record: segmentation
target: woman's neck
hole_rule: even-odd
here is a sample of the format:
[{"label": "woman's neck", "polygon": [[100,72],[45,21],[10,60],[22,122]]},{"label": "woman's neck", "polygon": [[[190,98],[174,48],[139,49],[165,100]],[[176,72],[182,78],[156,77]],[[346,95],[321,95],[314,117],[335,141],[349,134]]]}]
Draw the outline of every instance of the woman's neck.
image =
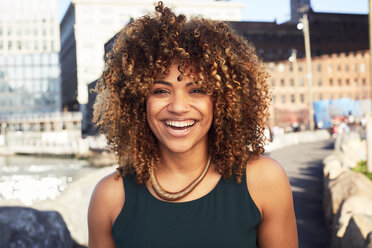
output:
[{"label": "woman's neck", "polygon": [[157,169],[159,173],[164,173],[178,174],[189,175],[191,176],[195,174],[199,174],[204,168],[207,162],[209,157],[209,153],[207,147],[203,149],[194,149],[185,153],[174,153],[168,150],[160,149],[161,155],[160,168]]}]

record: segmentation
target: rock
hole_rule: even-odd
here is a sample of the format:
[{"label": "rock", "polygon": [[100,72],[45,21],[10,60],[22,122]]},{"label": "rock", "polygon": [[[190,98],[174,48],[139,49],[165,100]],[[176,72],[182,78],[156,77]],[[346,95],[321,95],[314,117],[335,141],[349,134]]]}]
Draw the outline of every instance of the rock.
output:
[{"label": "rock", "polygon": [[35,208],[45,210],[56,210],[62,215],[70,231],[73,239],[82,245],[88,245],[88,238],[87,215],[90,198],[93,190],[98,181],[105,176],[115,171],[117,165],[114,166],[107,167],[97,170],[71,183],[65,191],[63,191],[62,195],[54,200],[47,200],[34,205]]},{"label": "rock", "polygon": [[350,220],[343,237],[340,240],[340,247],[343,248],[363,248],[368,247],[369,244],[367,242],[367,237],[372,230],[372,216],[365,215],[359,214],[354,214]]},{"label": "rock", "polygon": [[336,152],[336,151],[334,152],[330,155],[323,159],[323,164],[325,164],[331,161],[335,161],[334,160],[341,162],[339,163],[342,163],[342,153],[340,152]]},{"label": "rock", "polygon": [[323,204],[325,216],[329,222],[332,222],[334,216],[338,211],[343,201],[349,197],[355,195],[364,195],[368,197],[372,194],[372,182],[364,175],[356,172],[350,171],[345,171],[339,175],[336,179],[327,181],[327,179],[325,179]]},{"label": "rock", "polygon": [[353,168],[357,165],[358,162],[363,161],[367,159],[367,148],[366,143],[367,142],[355,139],[353,140],[352,140],[347,143],[342,144],[343,156],[343,165],[344,167]]},{"label": "rock", "polygon": [[338,135],[335,142],[335,151],[342,151],[342,145],[345,144],[346,144],[353,140],[359,140],[361,139],[358,133],[356,132],[349,132],[351,133],[346,133]]},{"label": "rock", "polygon": [[73,242],[71,238],[70,233],[60,214],[54,211],[43,212],[31,208],[17,207],[0,207],[0,241],[1,247],[14,248],[30,247],[37,248],[73,248]]},{"label": "rock", "polygon": [[372,216],[372,191],[370,197],[362,196],[352,196],[346,199],[342,205],[339,212],[336,216],[336,218],[338,221],[338,225],[337,235],[338,237],[342,237],[350,220],[351,217],[356,214],[362,214]]},{"label": "rock", "polygon": [[372,231],[368,233],[366,240],[366,248],[372,248]]},{"label": "rock", "polygon": [[332,155],[331,155],[325,159],[324,162],[323,172],[324,176],[330,179],[335,179],[343,172],[347,170],[344,168],[339,160],[339,159]]}]

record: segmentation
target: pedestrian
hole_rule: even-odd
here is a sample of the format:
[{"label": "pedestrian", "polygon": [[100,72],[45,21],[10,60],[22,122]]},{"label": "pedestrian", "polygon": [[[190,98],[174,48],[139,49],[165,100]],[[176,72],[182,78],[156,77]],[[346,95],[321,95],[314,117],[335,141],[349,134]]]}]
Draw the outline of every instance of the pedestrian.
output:
[{"label": "pedestrian", "polygon": [[183,14],[177,15],[160,1],[155,8],[155,14],[146,15],[134,21],[123,29],[119,34],[97,87],[98,96],[94,108],[94,119],[107,137],[108,145],[116,155],[119,166],[117,170],[100,181],[93,192],[88,213],[89,247],[287,247],[297,247],[297,235],[291,188],[283,168],[276,161],[263,156],[265,140],[264,133],[266,126],[270,99],[265,68],[255,53],[253,46],[235,32],[228,24],[198,17],[187,20]]}]

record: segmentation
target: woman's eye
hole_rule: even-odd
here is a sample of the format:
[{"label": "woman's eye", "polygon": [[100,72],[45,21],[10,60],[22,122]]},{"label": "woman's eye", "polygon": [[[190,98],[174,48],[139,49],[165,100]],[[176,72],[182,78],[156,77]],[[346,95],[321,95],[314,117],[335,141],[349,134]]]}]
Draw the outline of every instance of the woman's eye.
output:
[{"label": "woman's eye", "polygon": [[205,94],[206,93],[205,90],[198,88],[194,88],[196,89],[192,89],[191,92],[192,93],[201,94]]},{"label": "woman's eye", "polygon": [[166,90],[162,89],[157,89],[153,91],[153,94],[165,94],[168,92]]}]

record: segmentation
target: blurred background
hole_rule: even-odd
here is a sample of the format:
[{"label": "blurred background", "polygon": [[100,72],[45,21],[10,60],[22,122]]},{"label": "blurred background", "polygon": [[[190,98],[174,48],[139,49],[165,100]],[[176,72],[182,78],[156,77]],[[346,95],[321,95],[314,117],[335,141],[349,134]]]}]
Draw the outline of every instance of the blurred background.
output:
[{"label": "blurred background", "polygon": [[[0,0],[0,205],[17,205],[30,206],[42,201],[56,199],[70,184],[101,167],[115,164],[114,158],[105,147],[105,136],[99,135],[92,121],[92,106],[96,95],[90,91],[102,73],[105,54],[112,48],[117,32],[132,20],[154,10],[155,0]],[[187,1],[165,1],[165,4],[188,16],[199,15],[228,22],[242,35],[253,43],[271,75],[272,97],[271,114],[266,136],[273,142],[276,136],[288,133],[321,129],[327,130],[331,135],[357,130],[365,137],[365,127],[367,123],[367,116],[371,111],[371,93],[368,8],[368,0],[245,0],[215,1],[211,0]]]}]

